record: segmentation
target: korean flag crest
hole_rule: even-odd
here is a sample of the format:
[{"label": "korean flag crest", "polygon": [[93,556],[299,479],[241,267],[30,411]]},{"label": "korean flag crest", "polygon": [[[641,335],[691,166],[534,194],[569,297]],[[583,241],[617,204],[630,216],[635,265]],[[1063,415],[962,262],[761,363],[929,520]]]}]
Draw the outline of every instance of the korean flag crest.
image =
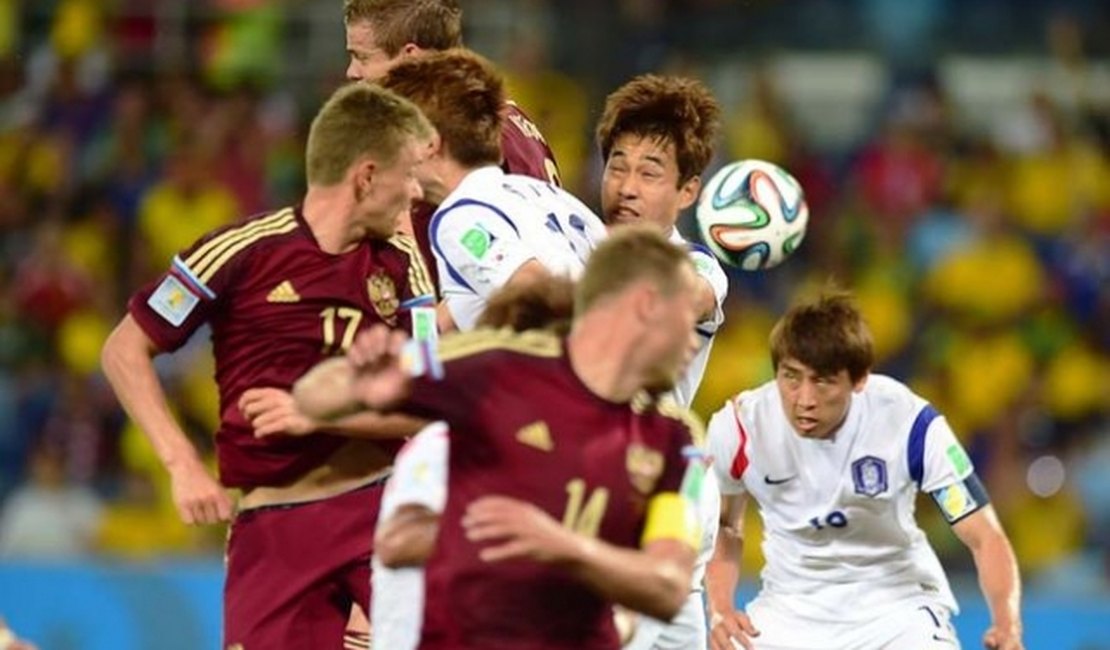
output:
[{"label": "korean flag crest", "polygon": [[852,462],[852,474],[855,492],[870,497],[875,497],[888,490],[887,470],[885,460],[872,456],[864,456]]},{"label": "korean flag crest", "polygon": [[396,325],[396,316],[400,302],[394,283],[385,273],[379,271],[367,278],[367,289],[369,299],[381,319],[388,325],[392,326]]}]

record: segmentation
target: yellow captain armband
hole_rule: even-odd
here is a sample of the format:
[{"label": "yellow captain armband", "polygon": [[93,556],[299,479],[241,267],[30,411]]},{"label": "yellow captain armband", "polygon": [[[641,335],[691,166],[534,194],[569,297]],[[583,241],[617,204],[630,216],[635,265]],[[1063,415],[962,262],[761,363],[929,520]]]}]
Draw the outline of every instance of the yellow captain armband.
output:
[{"label": "yellow captain armband", "polygon": [[684,541],[693,549],[697,549],[701,532],[695,509],[687,499],[675,492],[666,492],[654,496],[648,504],[646,522],[641,541],[642,547],[659,540],[668,539]]}]

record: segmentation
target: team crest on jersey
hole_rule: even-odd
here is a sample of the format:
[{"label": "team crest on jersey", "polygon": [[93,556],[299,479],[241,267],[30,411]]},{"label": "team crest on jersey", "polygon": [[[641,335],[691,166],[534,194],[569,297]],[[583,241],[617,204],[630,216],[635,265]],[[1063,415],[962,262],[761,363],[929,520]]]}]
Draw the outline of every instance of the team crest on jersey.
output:
[{"label": "team crest on jersey", "polygon": [[886,462],[881,459],[873,456],[865,456],[854,461],[852,465],[852,473],[855,492],[871,497],[875,497],[888,489]]},{"label": "team crest on jersey", "polygon": [[651,492],[662,473],[664,465],[663,455],[659,451],[638,443],[633,443],[628,446],[626,457],[626,467],[631,482],[638,491],[647,494]]},{"label": "team crest on jersey", "polygon": [[367,287],[369,299],[380,317],[387,324],[392,326],[396,324],[396,316],[400,302],[396,289],[392,280],[380,271],[367,278]]}]

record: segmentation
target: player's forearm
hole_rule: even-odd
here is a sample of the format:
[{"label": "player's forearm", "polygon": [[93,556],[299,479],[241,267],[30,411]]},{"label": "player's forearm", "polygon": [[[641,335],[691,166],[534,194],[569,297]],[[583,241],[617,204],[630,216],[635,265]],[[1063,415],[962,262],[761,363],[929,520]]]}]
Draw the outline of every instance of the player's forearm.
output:
[{"label": "player's forearm", "polygon": [[128,316],[118,325],[105,342],[101,355],[102,368],[124,410],[146,435],[164,467],[171,470],[178,465],[199,461],[195,448],[173,418],[151,358],[152,350],[145,336],[133,320]]},{"label": "player's forearm", "polygon": [[1019,570],[1013,550],[1006,536],[1000,531],[986,539],[976,548],[972,549],[974,561],[976,565],[980,586],[991,612],[993,621],[996,626],[1021,630],[1020,605],[1021,594]]},{"label": "player's forearm", "polygon": [[743,544],[742,537],[729,528],[723,526],[718,533],[713,554],[706,570],[706,590],[710,614],[722,614],[732,611],[735,607],[734,600],[740,577],[740,562]]},{"label": "player's forearm", "polygon": [[294,384],[292,392],[297,408],[304,415],[315,420],[331,421],[352,415],[361,408],[352,390],[355,373],[349,362],[340,356],[320,362]]},{"label": "player's forearm", "polygon": [[[596,539],[581,538],[578,552],[570,562],[574,574],[607,600],[662,620],[669,620],[677,614],[689,594],[694,551],[684,547],[675,557],[656,557],[642,551],[620,548]],[[689,563],[679,560],[676,556],[689,552]],[[655,544],[674,544],[677,548],[682,542],[665,541]]]},{"label": "player's forearm", "polygon": [[398,413],[385,414],[369,410],[340,417],[323,425],[329,433],[335,433],[347,437],[376,440],[397,439],[413,436],[421,430],[429,421],[423,419]]}]

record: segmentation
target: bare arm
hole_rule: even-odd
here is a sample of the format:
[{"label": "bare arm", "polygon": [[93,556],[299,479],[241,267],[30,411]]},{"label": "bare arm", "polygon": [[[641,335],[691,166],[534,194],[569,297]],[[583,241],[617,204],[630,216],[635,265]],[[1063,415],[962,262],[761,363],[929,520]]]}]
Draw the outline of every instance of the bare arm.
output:
[{"label": "bare arm", "polygon": [[569,530],[533,504],[501,496],[486,496],[470,504],[463,522],[471,541],[499,541],[497,545],[485,547],[480,554],[483,560],[492,562],[516,558],[525,558],[562,565],[607,600],[663,620],[669,620],[678,612],[688,595],[695,557],[695,550],[682,540],[664,539],[651,542],[641,550],[623,548]]},{"label": "bare arm", "polygon": [[[375,440],[404,438],[416,434],[427,422],[422,419],[398,413],[385,414],[367,410],[340,416],[331,420],[310,417],[300,410],[300,406],[293,393],[279,388],[251,388],[242,394],[238,405],[244,416],[251,422],[256,438],[274,435],[301,436],[322,432],[354,438]],[[325,391],[322,399],[333,399]]]},{"label": "bare arm", "polygon": [[735,609],[735,594],[739,584],[743,543],[744,516],[748,499],[746,494],[731,496],[722,496],[720,525],[713,554],[707,566],[706,577],[706,589],[710,614],[711,646],[712,650],[733,650],[732,638],[745,648],[752,648],[748,636],[758,636],[758,632],[751,623],[746,614]]},{"label": "bare arm", "polygon": [[345,357],[333,357],[317,364],[294,384],[292,394],[297,410],[310,419],[321,421],[335,419],[360,411],[360,406],[352,390],[356,370]]},{"label": "bare arm", "polygon": [[101,355],[102,368],[126,412],[137,424],[151,443],[159,460],[171,476],[174,502],[183,521],[188,524],[216,523],[230,518],[232,510],[231,500],[203,465],[194,447],[173,417],[152,361],[159,351],[130,315],[126,315],[105,342]]},{"label": "bare arm", "polygon": [[980,586],[992,614],[992,624],[984,636],[984,646],[1000,650],[1019,650],[1023,647],[1021,642],[1022,630],[1020,611],[1021,588],[1017,562],[1009,541],[1001,527],[993,507],[989,505],[953,525],[953,531],[971,551],[977,570]]},{"label": "bare arm", "polygon": [[384,566],[391,568],[423,565],[432,552],[438,533],[439,515],[426,506],[415,504],[407,504],[399,507],[395,513],[380,526],[375,536],[374,552]]}]

